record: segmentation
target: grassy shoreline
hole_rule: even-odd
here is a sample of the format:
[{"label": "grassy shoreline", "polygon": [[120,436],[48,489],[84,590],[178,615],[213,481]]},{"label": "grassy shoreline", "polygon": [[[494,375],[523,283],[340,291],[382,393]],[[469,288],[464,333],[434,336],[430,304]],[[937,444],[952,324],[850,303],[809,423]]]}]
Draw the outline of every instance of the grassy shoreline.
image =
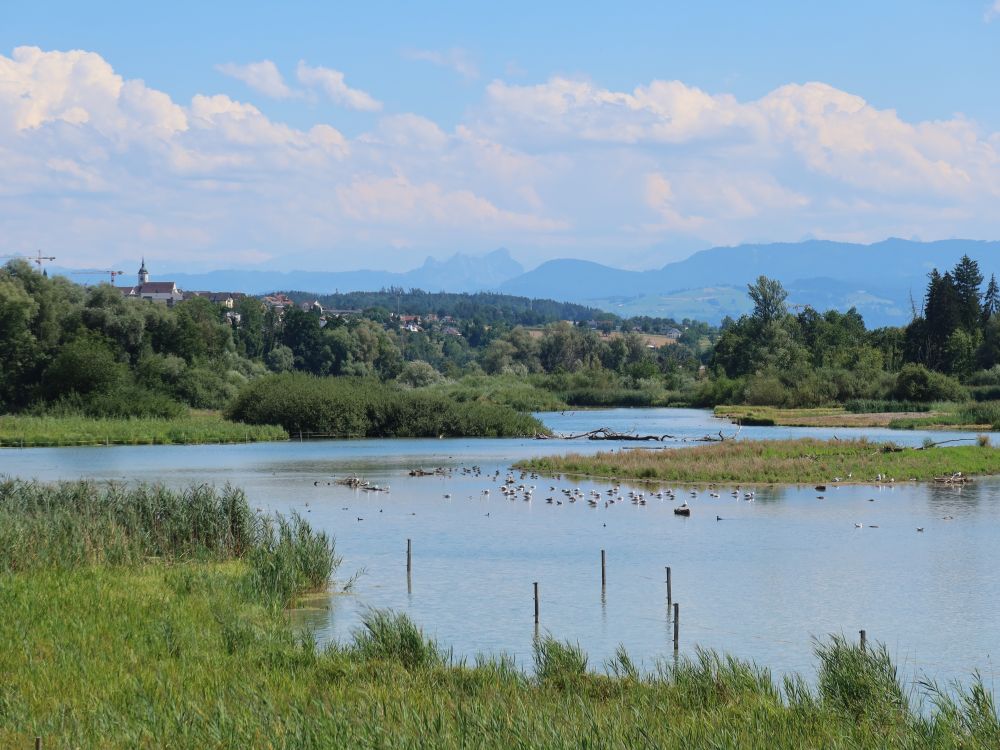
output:
[{"label": "grassy shoreline", "polygon": [[239,490],[195,487],[182,494],[157,487],[128,488],[80,483],[52,485],[0,481],[0,541],[22,540],[22,546],[0,546],[0,747],[28,747],[37,735],[46,747],[171,748],[483,747],[842,748],[889,747],[997,747],[1000,724],[988,689],[979,677],[947,694],[927,685],[914,694],[901,680],[884,645],[862,647],[835,636],[816,644],[818,672],[812,685],[798,676],[779,680],[753,663],[701,650],[675,661],[664,657],[649,672],[641,672],[622,649],[605,665],[591,665],[580,647],[545,636],[536,641],[532,670],[519,669],[509,657],[482,657],[471,663],[456,660],[405,616],[373,609],[350,640],[320,649],[310,635],[293,629],[287,607],[303,592],[323,588],[338,565],[330,539],[312,532],[301,518],[279,526],[252,513]]},{"label": "grassy shoreline", "polygon": [[944,402],[922,411],[852,411],[842,406],[799,408],[787,408],[767,406],[721,405],[714,407],[714,416],[750,426],[837,427],[851,428],[874,427],[907,430],[915,429],[984,432],[996,430],[1000,411],[994,411],[990,405],[948,403]]},{"label": "grassy shoreline", "polygon": [[1000,474],[1000,448],[984,447],[978,445],[916,449],[866,441],[824,441],[812,439],[774,441],[736,440],[677,450],[626,450],[532,458],[516,463],[516,468],[544,474],[558,474],[633,481],[674,482],[692,484],[828,484],[840,479],[840,483],[874,483],[879,473],[895,481],[927,481],[957,472],[970,476]]},{"label": "grassy shoreline", "polygon": [[8,415],[0,416],[0,447],[42,447],[120,445],[159,445],[254,442],[288,440],[288,434],[283,428],[272,425],[250,425],[229,421],[216,413],[196,412],[187,416],[172,419],[146,418],[113,419],[78,416],[42,416]]}]

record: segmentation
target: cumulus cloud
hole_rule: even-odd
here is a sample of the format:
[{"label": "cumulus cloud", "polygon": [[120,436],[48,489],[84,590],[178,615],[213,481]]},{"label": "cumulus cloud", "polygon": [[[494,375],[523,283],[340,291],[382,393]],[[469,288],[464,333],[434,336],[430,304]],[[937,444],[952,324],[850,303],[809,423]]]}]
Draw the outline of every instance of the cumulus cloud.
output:
[{"label": "cumulus cloud", "polygon": [[240,65],[233,63],[228,63],[215,66],[218,71],[243,82],[252,89],[272,98],[279,99],[291,98],[295,94],[285,81],[274,62],[266,60]]},{"label": "cumulus cloud", "polygon": [[402,52],[403,57],[410,60],[428,62],[436,66],[448,68],[452,70],[468,81],[474,80],[479,77],[478,67],[468,52],[460,48],[453,48],[444,51],[416,49],[407,49]]},{"label": "cumulus cloud", "polygon": [[304,61],[299,61],[297,69],[297,77],[300,83],[308,87],[319,89],[324,93],[334,102],[352,109],[363,111],[378,111],[382,109],[382,104],[365,91],[351,88],[346,84],[344,73],[333,69],[324,67],[311,67]]},{"label": "cumulus cloud", "polygon": [[988,6],[984,12],[984,21],[988,24],[1000,16],[1000,0],[993,0],[993,2]]},{"label": "cumulus cloud", "polygon": [[[0,217],[12,252],[42,246],[71,248],[80,265],[123,261],[143,251],[147,257],[217,267],[231,262],[294,253],[297,265],[369,265],[380,248],[411,248],[416,263],[426,253],[503,244],[536,247],[537,259],[570,255],[613,261],[608,247],[639,256],[651,247],[680,238],[700,244],[814,237],[873,241],[889,235],[1000,237],[1000,135],[961,116],[917,123],[822,82],[789,83],[750,101],[668,80],[653,80],[626,90],[609,89],[583,79],[556,77],[529,86],[496,80],[485,86],[482,101],[452,127],[411,112],[376,115],[367,131],[350,137],[329,122],[283,123],[268,115],[266,102],[254,104],[209,91],[180,102],[137,79],[125,79],[101,56],[89,51],[50,51],[24,46],[0,58]],[[296,72],[297,85],[323,92],[343,106],[371,112],[382,106],[368,94],[348,86],[341,72],[302,63]],[[262,61],[252,81],[280,96],[289,85]]]}]

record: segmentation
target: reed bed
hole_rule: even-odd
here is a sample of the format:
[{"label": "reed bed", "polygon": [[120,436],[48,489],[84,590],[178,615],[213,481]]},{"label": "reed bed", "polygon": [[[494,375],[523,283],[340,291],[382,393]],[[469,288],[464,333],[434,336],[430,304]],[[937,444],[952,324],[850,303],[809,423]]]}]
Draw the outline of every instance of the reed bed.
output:
[{"label": "reed bed", "polygon": [[314,531],[300,516],[267,518],[251,509],[242,490],[229,486],[219,490],[206,484],[176,491],[159,485],[103,485],[85,481],[50,484],[10,479],[0,481],[0,574],[14,574],[42,570],[69,571],[89,566],[134,567],[153,561],[172,564],[194,561],[246,561],[245,587],[256,597],[275,605],[285,605],[299,593],[323,589],[340,563],[328,534]]},{"label": "reed bed", "polygon": [[0,447],[38,447],[96,445],[153,445],[256,442],[263,441],[288,440],[288,434],[283,428],[273,425],[252,425],[229,421],[216,414],[197,413],[173,419],[147,418],[131,418],[109,419],[80,416],[43,416],[9,415],[0,416]]},{"label": "reed bed", "polygon": [[878,474],[898,482],[910,480],[923,481],[959,472],[968,476],[1000,474],[1000,449],[981,444],[921,449],[903,449],[893,444],[856,440],[825,441],[813,439],[776,441],[735,440],[675,450],[626,450],[532,458],[517,463],[518,468],[546,474],[564,474],[635,480],[687,483],[782,483],[827,483],[835,481],[874,482]]},{"label": "reed bed", "polygon": [[28,748],[36,735],[50,747],[297,748],[357,747],[496,748],[745,748],[993,748],[1000,739],[1000,728],[989,690],[974,676],[969,687],[905,689],[881,645],[862,648],[838,638],[817,644],[818,674],[814,681],[792,676],[778,682],[767,670],[745,660],[701,650],[640,672],[622,649],[611,663],[588,671],[586,654],[577,646],[544,636],[537,641],[531,672],[518,669],[509,657],[482,657],[469,664],[453,660],[403,615],[373,611],[352,641],[320,650],[308,633],[296,633],[281,612],[253,605],[241,592],[239,563],[192,563],[169,567],[93,568],[61,573],[46,570],[6,577],[0,591],[0,724],[0,746]]}]

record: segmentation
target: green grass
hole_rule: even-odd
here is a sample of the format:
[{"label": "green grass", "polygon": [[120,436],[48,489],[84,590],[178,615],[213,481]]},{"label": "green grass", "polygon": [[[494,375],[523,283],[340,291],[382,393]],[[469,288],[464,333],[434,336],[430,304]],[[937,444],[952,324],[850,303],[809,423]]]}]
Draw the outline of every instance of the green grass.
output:
[{"label": "green grass", "polygon": [[873,482],[879,473],[901,482],[913,479],[922,481],[959,471],[968,476],[1000,474],[1000,449],[975,445],[924,449],[898,449],[893,445],[864,441],[828,441],[801,439],[777,441],[737,440],[673,450],[634,450],[533,458],[517,463],[518,468],[549,474],[569,474],[624,479],[701,483],[828,483],[837,477],[856,482]]},{"label": "green grass", "polygon": [[41,416],[7,415],[0,416],[0,447],[32,447],[55,446],[226,443],[285,440],[289,437],[283,428],[272,425],[251,425],[228,421],[218,414],[200,412],[174,419],[144,418],[103,419],[80,416]]},{"label": "green grass", "polygon": [[888,426],[898,429],[921,429],[947,426],[956,428],[1000,430],[1000,401],[983,401],[960,404],[951,404],[949,409],[924,417],[915,417],[895,419]]},{"label": "green grass", "polygon": [[[423,748],[720,748],[880,748],[887,747],[994,748],[1000,743],[1000,726],[990,692],[974,674],[969,687],[943,691],[927,683],[915,694],[906,691],[884,646],[862,648],[837,636],[817,643],[818,674],[812,684],[797,676],[777,682],[766,668],[701,649],[641,673],[622,647],[608,664],[591,666],[581,647],[544,636],[536,640],[533,669],[526,673],[504,655],[459,662],[405,615],[372,609],[350,640],[320,650],[310,633],[297,631],[265,571],[291,566],[295,590],[315,588],[337,568],[331,542],[299,520],[269,525],[249,509],[240,491],[193,488],[181,494],[157,488],[105,488],[81,482],[50,486],[8,480],[0,485],[0,536],[32,535],[16,552],[0,544],[7,563],[0,571],[0,747],[29,747],[38,735],[46,747],[112,748]],[[87,538],[86,554],[31,554],[31,542],[48,551],[69,550],[78,536]]]},{"label": "green grass", "polygon": [[520,672],[508,658],[483,658],[470,665],[451,661],[405,616],[377,612],[350,642],[319,650],[310,636],[292,630],[284,613],[259,604],[242,589],[243,563],[153,563],[134,568],[93,567],[58,573],[45,570],[0,578],[0,747],[30,747],[33,736],[42,736],[46,747],[155,748],[328,748],[332,747],[521,748],[719,748],[879,748],[892,747],[991,748],[1000,740],[1000,728],[987,690],[977,680],[955,696],[927,693],[939,705],[927,716],[914,711],[883,647],[862,649],[838,639],[820,645],[819,672],[814,688],[801,679],[775,680],[767,670],[745,661],[703,650],[676,662],[664,660],[651,674],[639,674],[622,649],[613,663],[587,671],[587,657],[578,647],[546,638],[538,640],[533,672]]}]

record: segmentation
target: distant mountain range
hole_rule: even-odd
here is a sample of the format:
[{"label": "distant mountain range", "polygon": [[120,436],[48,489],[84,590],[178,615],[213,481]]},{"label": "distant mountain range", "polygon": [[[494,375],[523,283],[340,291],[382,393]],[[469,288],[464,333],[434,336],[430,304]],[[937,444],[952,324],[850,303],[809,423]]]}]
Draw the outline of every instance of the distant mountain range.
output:
[{"label": "distant mountain range", "polygon": [[183,289],[262,293],[280,290],[297,290],[321,293],[376,290],[390,286],[456,292],[490,291],[585,304],[625,316],[642,315],[697,319],[717,323],[727,315],[737,317],[750,309],[745,286],[761,274],[780,280],[789,291],[789,303],[821,309],[856,307],[870,326],[905,324],[911,317],[911,299],[919,311],[930,269],[949,270],[964,253],[978,261],[987,279],[991,273],[1000,274],[1000,241],[947,240],[925,243],[893,238],[869,245],[822,241],[812,241],[710,248],[656,270],[628,271],[588,261],[565,259],[548,261],[528,272],[502,248],[481,257],[457,254],[442,262],[429,257],[421,267],[407,272],[360,271],[336,272],[222,270],[203,274],[154,273],[154,279],[173,280]]}]

